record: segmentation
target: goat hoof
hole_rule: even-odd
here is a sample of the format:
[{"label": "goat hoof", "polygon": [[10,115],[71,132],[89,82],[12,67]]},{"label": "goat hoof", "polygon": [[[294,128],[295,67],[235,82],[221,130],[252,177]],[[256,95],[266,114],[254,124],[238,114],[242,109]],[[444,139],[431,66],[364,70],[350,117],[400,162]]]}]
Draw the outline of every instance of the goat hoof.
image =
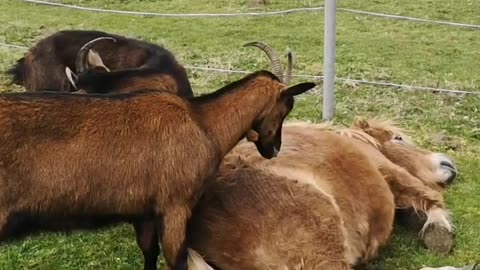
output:
[{"label": "goat hoof", "polygon": [[448,254],[451,250],[453,246],[454,241],[453,240],[453,233],[446,228],[436,223],[431,223],[425,230],[423,236],[423,240],[428,250],[441,254]]}]

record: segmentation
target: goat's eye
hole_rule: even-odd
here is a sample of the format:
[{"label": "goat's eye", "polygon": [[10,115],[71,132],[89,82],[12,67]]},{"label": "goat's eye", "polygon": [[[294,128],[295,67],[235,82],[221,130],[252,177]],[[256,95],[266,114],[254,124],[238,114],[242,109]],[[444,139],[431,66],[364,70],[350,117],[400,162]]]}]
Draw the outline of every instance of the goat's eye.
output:
[{"label": "goat's eye", "polygon": [[397,135],[397,136],[394,137],[394,139],[399,141],[403,141],[403,138],[402,137]]}]

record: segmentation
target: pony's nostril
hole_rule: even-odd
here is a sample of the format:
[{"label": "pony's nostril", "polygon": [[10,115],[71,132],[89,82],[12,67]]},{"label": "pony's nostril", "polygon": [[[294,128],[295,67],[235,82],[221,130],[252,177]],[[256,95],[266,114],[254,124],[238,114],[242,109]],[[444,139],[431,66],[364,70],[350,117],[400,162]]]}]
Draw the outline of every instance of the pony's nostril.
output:
[{"label": "pony's nostril", "polygon": [[455,168],[453,164],[453,163],[446,161],[441,161],[440,164],[442,166],[447,167],[453,170],[455,170]]},{"label": "pony's nostril", "polygon": [[446,181],[447,184],[451,184],[455,179],[457,176],[457,172],[454,170],[450,170],[451,175],[450,176]]}]

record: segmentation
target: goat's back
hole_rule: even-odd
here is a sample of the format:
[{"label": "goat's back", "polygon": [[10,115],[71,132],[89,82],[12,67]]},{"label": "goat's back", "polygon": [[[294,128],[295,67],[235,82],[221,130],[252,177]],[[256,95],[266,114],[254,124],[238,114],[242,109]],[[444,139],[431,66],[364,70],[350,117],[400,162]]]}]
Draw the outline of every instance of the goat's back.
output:
[{"label": "goat's back", "polygon": [[[214,174],[215,162],[220,162],[216,156],[215,147],[194,120],[188,106],[183,99],[171,93],[156,91],[140,91],[135,93],[106,96],[88,96],[53,93],[28,93],[0,95],[0,184],[0,206],[9,205],[9,211],[28,213],[42,216],[67,217],[74,212],[77,218],[83,214],[91,216],[114,215],[151,215],[163,211],[162,206],[184,200],[183,195],[199,191],[204,176]],[[196,153],[197,159],[190,159],[192,153]]]},{"label": "goat's back", "polygon": [[172,53],[162,47],[150,43],[100,31],[72,30],[60,31],[41,40],[29,50],[27,54],[16,63],[8,72],[12,77],[12,81],[17,84],[22,85],[29,91],[37,91],[46,89],[71,91],[72,87],[65,75],[65,67],[75,70],[75,59],[80,48],[86,43],[99,37],[112,37],[116,39],[115,43],[111,41],[99,41],[94,47],[101,57],[105,65],[112,71],[137,68],[154,68],[164,73],[170,74],[183,83],[178,87],[191,89],[185,69],[178,63]]},{"label": "goat's back", "polygon": [[37,57],[43,59],[45,57],[55,57],[58,64],[62,64],[75,70],[75,58],[80,48],[86,43],[94,39],[101,37],[112,37],[116,39],[116,43],[108,40],[98,42],[94,47],[101,57],[103,61],[111,70],[124,69],[139,67],[147,63],[150,57],[154,56],[158,57],[157,66],[160,62],[169,61],[173,58],[173,55],[163,48],[159,46],[143,41],[132,39],[122,36],[101,31],[88,30],[66,30],[58,32],[39,41],[31,51],[34,54],[38,53]]}]

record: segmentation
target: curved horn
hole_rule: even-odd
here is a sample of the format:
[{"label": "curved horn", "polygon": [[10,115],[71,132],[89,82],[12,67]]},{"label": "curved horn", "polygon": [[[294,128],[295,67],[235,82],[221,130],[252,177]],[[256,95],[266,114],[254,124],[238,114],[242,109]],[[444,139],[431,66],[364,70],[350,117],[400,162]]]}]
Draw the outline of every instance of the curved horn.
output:
[{"label": "curved horn", "polygon": [[294,61],[294,56],[293,51],[289,48],[288,48],[286,53],[287,61],[287,67],[285,77],[285,84],[288,85],[289,85],[291,80],[292,74],[293,65]]},{"label": "curved horn", "polygon": [[256,41],[254,42],[250,42],[243,45],[243,47],[252,46],[252,47],[256,47],[260,49],[265,52],[270,60],[271,64],[272,71],[283,83],[283,68],[278,55],[276,51],[270,46],[262,42]]},{"label": "curved horn", "polygon": [[110,40],[114,42],[117,40],[111,37],[99,37],[88,42],[81,47],[77,54],[75,62],[75,66],[77,74],[78,74],[86,70],[87,70],[87,61],[88,51],[92,48],[95,43],[101,40]]}]

